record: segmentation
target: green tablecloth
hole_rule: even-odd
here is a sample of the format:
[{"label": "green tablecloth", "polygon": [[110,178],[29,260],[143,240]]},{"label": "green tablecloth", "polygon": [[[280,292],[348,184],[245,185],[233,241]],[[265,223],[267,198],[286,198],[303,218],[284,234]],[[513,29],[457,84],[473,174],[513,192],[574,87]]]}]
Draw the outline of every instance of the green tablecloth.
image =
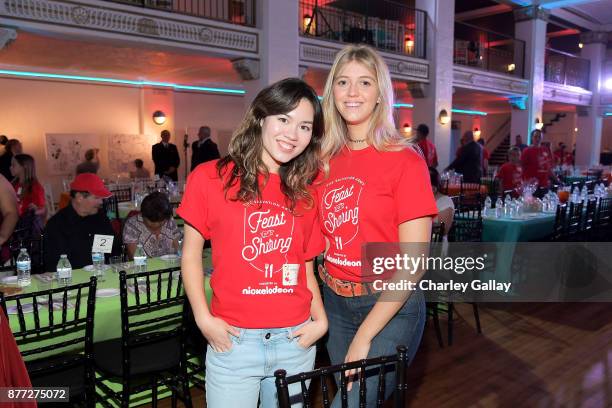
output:
[{"label": "green tablecloth", "polygon": [[553,232],[555,218],[555,214],[547,213],[542,213],[533,218],[523,219],[519,220],[515,219],[499,218],[483,218],[483,233],[482,240],[486,242],[516,242],[533,241],[545,238]]},{"label": "green tablecloth", "polygon": [[[108,297],[97,297],[96,302],[94,325],[94,342],[98,342],[121,337],[121,313],[120,298],[118,294],[116,296]],[[98,280],[98,289],[114,288],[119,289],[119,276],[110,269],[105,272],[105,281]],[[57,287],[57,282],[50,283],[45,284],[33,276],[31,285],[24,289],[24,293],[28,293]],[[148,260],[148,271],[164,269],[172,266],[159,258],[152,258]],[[81,283],[86,282],[91,278],[91,273],[82,269],[73,270],[73,283]],[[210,302],[212,295],[212,291],[209,284],[209,278],[205,278],[205,289],[207,298]],[[26,327],[33,327],[33,313],[25,314]],[[204,263],[205,267],[210,265],[210,252],[206,249],[205,254]],[[13,331],[19,328],[19,324],[17,319],[11,319],[11,327]],[[41,324],[43,323],[42,318],[46,319],[47,311],[46,306],[41,316]],[[61,312],[54,313],[54,318],[61,319]]]},{"label": "green tablecloth", "polygon": [[587,176],[567,176],[563,178],[563,179],[566,184],[570,184],[576,182],[584,182],[589,180],[589,177]]}]

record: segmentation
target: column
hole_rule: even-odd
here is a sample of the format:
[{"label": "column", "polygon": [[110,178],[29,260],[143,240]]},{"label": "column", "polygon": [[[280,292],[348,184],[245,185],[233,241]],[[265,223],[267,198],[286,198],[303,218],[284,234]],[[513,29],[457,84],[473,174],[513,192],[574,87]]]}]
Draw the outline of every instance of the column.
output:
[{"label": "column", "polygon": [[515,23],[515,37],[525,42],[525,76],[529,81],[528,93],[523,110],[514,104],[511,114],[511,133],[512,141],[517,134],[521,135],[526,143],[530,144],[530,133],[535,127],[536,120],[543,121],[542,111],[543,105],[544,77],[546,40],[546,29],[549,12],[537,6],[528,6],[514,11]]},{"label": "column", "polygon": [[601,147],[601,143],[603,120],[601,113],[601,95],[603,91],[605,77],[602,76],[603,64],[606,58],[606,46],[608,37],[608,33],[604,32],[588,32],[581,35],[580,40],[584,45],[581,52],[581,57],[590,60],[590,73],[589,88],[593,93],[591,106],[579,111],[577,122],[578,131],[576,135],[576,154],[575,161],[576,165],[594,165],[599,163]]},{"label": "column", "polygon": [[[259,41],[259,61],[241,59],[234,62],[234,66],[244,78],[244,87],[247,93],[245,99],[245,109],[248,107],[259,91],[265,87],[279,80],[290,77],[299,77],[299,37],[298,20],[299,2],[283,0],[257,0],[257,25],[261,30]],[[247,68],[246,75],[238,69],[237,65]]]},{"label": "column", "polygon": [[426,11],[428,15],[427,46],[427,55],[430,62],[429,71],[429,84],[425,88],[424,97],[414,100],[414,110],[411,124],[414,130],[422,122],[431,128],[429,138],[436,146],[438,154],[439,164],[438,169],[442,170],[452,162],[451,147],[451,121],[442,125],[439,120],[439,114],[444,109],[450,118],[452,118],[453,49],[454,43],[454,1],[442,0],[416,0],[416,8]]}]

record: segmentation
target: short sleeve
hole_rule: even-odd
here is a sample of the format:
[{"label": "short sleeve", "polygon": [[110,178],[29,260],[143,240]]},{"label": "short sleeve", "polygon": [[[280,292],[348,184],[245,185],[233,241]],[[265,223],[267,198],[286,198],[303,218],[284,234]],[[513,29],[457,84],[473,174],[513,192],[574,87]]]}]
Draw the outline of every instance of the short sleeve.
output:
[{"label": "short sleeve", "polygon": [[395,195],[395,203],[398,216],[398,224],[415,219],[428,216],[435,217],[438,212],[430,182],[429,173],[425,162],[413,149],[407,149],[402,154],[402,159],[401,168]]},{"label": "short sleeve", "polygon": [[323,252],[325,248],[325,240],[320,225],[318,206],[319,200],[315,190],[311,191],[314,202],[314,208],[311,209],[304,218],[304,256],[307,261],[314,258]]},{"label": "short sleeve", "polygon": [[138,227],[137,222],[138,216],[131,216],[126,222],[124,226],[123,233],[123,242],[126,244],[137,244],[140,235],[140,231]]},{"label": "short sleeve", "polygon": [[208,166],[198,166],[189,176],[187,182],[184,195],[177,213],[187,223],[196,229],[206,239],[210,239],[210,230],[208,222],[208,201],[207,197],[210,184],[212,180],[207,173]]}]

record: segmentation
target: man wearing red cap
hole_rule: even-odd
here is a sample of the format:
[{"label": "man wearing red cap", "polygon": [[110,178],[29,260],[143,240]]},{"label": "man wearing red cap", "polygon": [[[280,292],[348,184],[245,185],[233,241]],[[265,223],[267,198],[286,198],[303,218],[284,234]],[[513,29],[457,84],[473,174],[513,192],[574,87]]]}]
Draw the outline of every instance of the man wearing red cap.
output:
[{"label": "man wearing red cap", "polygon": [[[44,263],[45,271],[55,271],[59,259],[61,254],[66,254],[71,264],[72,268],[77,269],[92,263],[91,255],[95,235],[115,236],[110,221],[101,210],[103,199],[111,196],[111,192],[106,188],[103,182],[97,175],[90,173],[84,173],[76,176],[70,187],[71,200],[69,205],[58,212],[48,220],[44,233]],[[120,247],[118,240],[114,238],[112,253],[119,255]]]}]

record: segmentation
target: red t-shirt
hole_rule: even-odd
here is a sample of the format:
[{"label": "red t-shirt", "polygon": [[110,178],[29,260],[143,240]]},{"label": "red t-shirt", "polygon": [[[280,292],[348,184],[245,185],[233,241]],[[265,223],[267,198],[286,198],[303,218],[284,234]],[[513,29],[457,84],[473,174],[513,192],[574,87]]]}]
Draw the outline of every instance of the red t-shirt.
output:
[{"label": "red t-shirt", "polygon": [[500,167],[498,171],[497,176],[501,181],[503,190],[512,190],[516,189],[520,186],[522,182],[523,170],[520,164],[519,165],[509,162],[507,162]]},{"label": "red t-shirt", "polygon": [[544,146],[531,146],[522,151],[521,159],[523,170],[523,179],[528,181],[534,178],[537,179],[540,187],[549,187],[549,177],[552,167],[552,156],[550,150]]},{"label": "red t-shirt", "polygon": [[399,225],[404,222],[422,217],[437,215],[437,208],[430,184],[428,170],[422,157],[412,149],[390,152],[381,152],[370,146],[366,149],[353,151],[346,148],[330,161],[330,175],[317,186],[319,200],[319,211],[322,230],[330,245],[325,255],[326,266],[329,274],[340,279],[356,282],[371,281],[374,276],[370,271],[361,269],[361,256],[362,244],[370,242],[399,242]]},{"label": "red t-shirt", "polygon": [[430,167],[436,167],[438,163],[437,153],[435,145],[427,139],[422,139],[417,143],[422,151],[427,164]]},{"label": "red t-shirt", "polygon": [[18,198],[18,204],[19,216],[22,216],[28,209],[29,205],[33,203],[39,208],[45,208],[45,194],[44,189],[41,184],[37,181],[33,181],[31,192],[25,193],[20,183],[17,180],[13,185]]},{"label": "red t-shirt", "polygon": [[[284,195],[281,191],[281,181],[278,175],[270,174],[269,181],[262,189],[261,201],[245,203],[230,200],[235,196],[236,188],[230,189],[226,198],[223,188],[223,180],[218,177],[215,160],[200,165],[190,174],[178,213],[185,221],[201,233],[204,238],[211,240],[213,273],[210,284],[213,291],[211,311],[214,316],[221,318],[231,325],[243,328],[276,328],[293,326],[303,322],[309,318],[312,295],[307,286],[304,262],[313,258],[324,250],[324,242],[318,222],[316,206],[308,211],[301,205],[297,206],[294,214],[287,208]],[[232,170],[229,166],[226,175]],[[263,184],[263,175],[259,180]]]}]

